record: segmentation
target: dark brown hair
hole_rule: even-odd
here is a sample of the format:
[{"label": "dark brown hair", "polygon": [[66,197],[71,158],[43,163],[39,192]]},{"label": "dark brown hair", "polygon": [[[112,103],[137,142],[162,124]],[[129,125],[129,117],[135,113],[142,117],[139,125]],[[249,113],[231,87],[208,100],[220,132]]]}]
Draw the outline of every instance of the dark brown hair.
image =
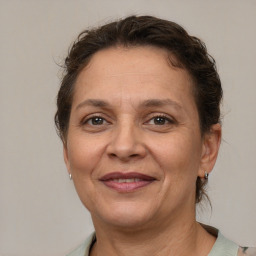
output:
[{"label": "dark brown hair", "polygon": [[[186,69],[191,76],[194,82],[194,86],[193,91],[197,108],[199,114],[200,126],[202,136],[206,133],[210,131],[212,125],[220,122],[220,104],[222,97],[222,91],[221,84],[214,60],[207,52],[205,44],[199,39],[190,35],[179,25],[173,22],[150,16],[129,16],[129,17],[109,23],[100,27],[83,31],[78,37],[70,49],[64,65],[64,74],[58,94],[57,99],[57,111],[55,115],[55,122],[58,133],[64,143],[66,143],[66,138],[68,130],[74,88],[76,80],[80,72],[88,63],[93,55],[100,50],[116,46],[130,47],[135,46],[145,46],[147,45],[159,47],[167,50],[170,54],[170,58],[171,64],[177,67]],[[208,180],[202,180],[198,177],[196,184],[196,202],[201,201],[203,195],[205,195],[204,186]]]}]

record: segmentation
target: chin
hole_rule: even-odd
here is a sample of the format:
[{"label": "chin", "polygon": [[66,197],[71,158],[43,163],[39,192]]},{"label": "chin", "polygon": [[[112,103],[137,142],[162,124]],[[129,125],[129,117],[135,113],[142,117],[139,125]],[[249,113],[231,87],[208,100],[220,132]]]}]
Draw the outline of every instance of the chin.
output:
[{"label": "chin", "polygon": [[[102,223],[100,224],[105,224],[118,228],[123,228],[127,231],[130,229],[134,231],[134,229],[139,229],[143,227],[149,223],[152,218],[153,213],[148,209],[143,208],[137,205],[131,206],[127,206],[129,205],[121,206],[120,204],[120,206],[107,209],[103,212],[101,208],[98,212],[99,214],[100,219]],[[99,218],[94,218],[94,214],[92,213],[91,213],[94,222],[98,221]],[[97,223],[94,223],[96,225],[97,227]]]}]

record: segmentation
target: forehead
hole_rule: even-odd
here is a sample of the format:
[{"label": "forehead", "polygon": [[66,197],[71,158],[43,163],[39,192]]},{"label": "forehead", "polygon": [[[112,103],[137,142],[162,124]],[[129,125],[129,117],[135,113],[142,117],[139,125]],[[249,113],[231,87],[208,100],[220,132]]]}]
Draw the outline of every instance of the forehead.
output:
[{"label": "forehead", "polygon": [[113,47],[102,50],[94,54],[88,64],[80,73],[76,82],[73,100],[76,104],[87,98],[110,98],[114,102],[115,100],[125,102],[129,101],[134,102],[144,100],[148,98],[164,98],[168,97],[175,101],[186,102],[186,105],[195,105],[194,98],[192,95],[192,79],[186,70],[172,66],[169,59],[170,53],[163,49],[154,46],[126,47]]},{"label": "forehead", "polygon": [[158,47],[152,46],[132,46],[128,47],[120,46],[114,46],[99,51],[94,54],[86,66],[81,73],[89,69],[93,72],[97,72],[100,76],[107,75],[123,74],[132,72],[137,73],[149,73],[154,72],[154,74],[167,72],[171,69],[180,69],[173,66],[171,62],[177,63],[176,57],[172,54],[166,50]]},{"label": "forehead", "polygon": [[107,86],[113,80],[117,81],[120,80],[120,83],[131,82],[127,80],[133,79],[142,83],[148,83],[149,85],[153,81],[162,85],[166,84],[167,88],[170,84],[180,82],[180,83],[189,85],[189,89],[192,89],[193,82],[191,77],[185,69],[174,67],[171,63],[172,61],[177,62],[171,53],[164,49],[153,46],[143,46],[129,47],[117,46],[101,50],[95,53],[85,67],[80,73],[76,81],[75,90],[82,85],[85,89],[103,82]]}]

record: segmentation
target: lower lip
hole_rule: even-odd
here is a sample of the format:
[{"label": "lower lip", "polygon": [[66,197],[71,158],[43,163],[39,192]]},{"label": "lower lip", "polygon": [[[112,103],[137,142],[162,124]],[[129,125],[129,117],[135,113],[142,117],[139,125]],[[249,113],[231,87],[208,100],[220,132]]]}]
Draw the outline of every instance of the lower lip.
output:
[{"label": "lower lip", "polygon": [[124,182],[122,183],[116,182],[112,180],[108,180],[106,181],[102,181],[106,186],[119,192],[132,192],[149,185],[153,182],[153,180],[147,181],[148,180],[143,180],[135,182]]}]

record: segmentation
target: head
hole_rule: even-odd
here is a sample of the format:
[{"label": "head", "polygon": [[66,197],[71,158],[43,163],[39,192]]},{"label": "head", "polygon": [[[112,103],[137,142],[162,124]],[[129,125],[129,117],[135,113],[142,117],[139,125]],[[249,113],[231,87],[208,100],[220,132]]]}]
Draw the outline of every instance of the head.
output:
[{"label": "head", "polygon": [[[81,33],[71,48],[65,62],[65,72],[58,95],[57,102],[57,111],[55,117],[56,126],[65,148],[68,143],[68,136],[70,125],[71,110],[73,105],[77,82],[84,70],[89,69],[93,58],[101,52],[114,50],[120,51],[120,49],[129,51],[139,49],[155,49],[156,54],[159,50],[159,55],[166,53],[166,57],[170,69],[179,70],[186,73],[191,85],[189,91],[193,100],[198,118],[198,126],[202,140],[210,134],[214,126],[220,123],[220,104],[222,97],[222,92],[221,83],[216,68],[214,59],[208,54],[204,43],[197,38],[189,35],[183,28],[174,22],[163,20],[149,16],[131,16],[124,19],[116,21],[95,29],[87,30]],[[204,187],[207,181],[201,177],[197,177],[195,184],[195,202],[199,203],[205,194]],[[106,59],[109,54],[105,54]]]}]

